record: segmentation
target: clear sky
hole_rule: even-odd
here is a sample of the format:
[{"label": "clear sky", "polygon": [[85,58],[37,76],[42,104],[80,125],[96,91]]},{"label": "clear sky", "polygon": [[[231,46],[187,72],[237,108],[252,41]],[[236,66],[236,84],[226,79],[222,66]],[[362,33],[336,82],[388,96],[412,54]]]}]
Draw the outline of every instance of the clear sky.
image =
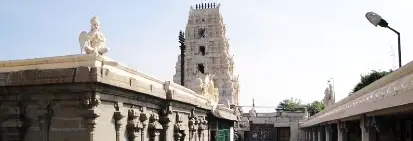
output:
[{"label": "clear sky", "polygon": [[[276,106],[281,100],[292,97],[299,97],[304,103],[322,99],[324,95],[324,90],[327,86],[327,79],[334,77],[337,101],[346,97],[353,87],[359,80],[360,74],[379,69],[386,70],[397,67],[397,36],[387,29],[373,26],[364,18],[365,12],[374,11],[378,13],[388,21],[389,25],[400,31],[402,36],[402,53],[403,65],[413,60],[413,15],[413,0],[250,0],[221,0],[221,10],[227,29],[227,36],[230,40],[231,51],[235,56],[236,69],[240,76],[241,86],[240,105],[251,105],[254,97],[257,106]],[[75,54],[80,53],[78,38],[80,31],[89,30],[89,21],[93,15],[99,16],[101,21],[101,30],[106,36],[108,45],[111,49],[108,55],[112,58],[131,67],[136,68],[142,72],[163,80],[172,80],[179,51],[178,42],[178,32],[185,29],[190,6],[199,3],[201,0],[149,0],[145,1],[77,0],[64,1],[52,0],[21,1],[15,0],[1,0],[0,5],[0,60],[18,59]],[[257,109],[261,111],[272,111],[275,109]]]}]

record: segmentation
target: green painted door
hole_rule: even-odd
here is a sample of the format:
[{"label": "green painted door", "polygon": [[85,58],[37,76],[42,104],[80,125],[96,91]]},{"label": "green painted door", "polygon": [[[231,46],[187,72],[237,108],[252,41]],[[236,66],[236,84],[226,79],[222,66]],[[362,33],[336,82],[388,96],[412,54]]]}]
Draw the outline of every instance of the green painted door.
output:
[{"label": "green painted door", "polygon": [[230,139],[230,133],[228,129],[220,129],[219,131],[218,129],[215,135],[215,141],[229,141]]}]

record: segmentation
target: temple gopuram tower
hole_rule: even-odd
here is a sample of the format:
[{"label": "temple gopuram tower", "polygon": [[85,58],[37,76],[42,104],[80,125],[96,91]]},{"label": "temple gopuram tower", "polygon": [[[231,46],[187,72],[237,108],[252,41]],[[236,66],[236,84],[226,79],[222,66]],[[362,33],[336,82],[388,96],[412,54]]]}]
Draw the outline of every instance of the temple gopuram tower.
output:
[{"label": "temple gopuram tower", "polygon": [[[197,4],[195,7],[191,6],[189,14],[188,21],[184,35],[185,35],[185,41],[184,41],[186,48],[184,64],[185,64],[184,71],[184,86],[193,90],[198,93],[201,93],[202,80],[208,74],[212,75],[212,79],[215,86],[219,92],[219,104],[238,104],[239,86],[238,76],[234,76],[234,66],[233,55],[230,54],[228,40],[226,37],[226,28],[220,13],[220,4],[212,3],[203,3],[201,4]],[[181,55],[179,55],[176,67],[176,73],[173,79],[176,84],[181,84]]]}]

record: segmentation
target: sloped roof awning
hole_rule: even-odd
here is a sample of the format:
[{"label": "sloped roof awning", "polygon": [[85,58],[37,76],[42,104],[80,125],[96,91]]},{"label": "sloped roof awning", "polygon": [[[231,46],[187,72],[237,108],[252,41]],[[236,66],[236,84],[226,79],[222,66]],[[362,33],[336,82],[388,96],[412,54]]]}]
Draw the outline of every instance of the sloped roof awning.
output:
[{"label": "sloped roof awning", "polygon": [[236,121],[237,119],[236,115],[235,115],[232,113],[217,109],[213,111],[211,111],[211,113],[212,115],[218,118],[225,119],[233,121]]}]

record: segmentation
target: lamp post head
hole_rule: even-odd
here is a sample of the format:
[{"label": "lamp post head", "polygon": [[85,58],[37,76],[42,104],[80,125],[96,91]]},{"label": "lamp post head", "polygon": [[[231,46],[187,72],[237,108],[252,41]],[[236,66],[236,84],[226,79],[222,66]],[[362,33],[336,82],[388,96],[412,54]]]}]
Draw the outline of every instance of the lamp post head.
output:
[{"label": "lamp post head", "polygon": [[382,27],[388,27],[388,25],[387,21],[382,18],[381,16],[374,12],[367,12],[365,16],[369,21],[371,23],[375,26],[377,27],[377,25],[381,26]]}]

